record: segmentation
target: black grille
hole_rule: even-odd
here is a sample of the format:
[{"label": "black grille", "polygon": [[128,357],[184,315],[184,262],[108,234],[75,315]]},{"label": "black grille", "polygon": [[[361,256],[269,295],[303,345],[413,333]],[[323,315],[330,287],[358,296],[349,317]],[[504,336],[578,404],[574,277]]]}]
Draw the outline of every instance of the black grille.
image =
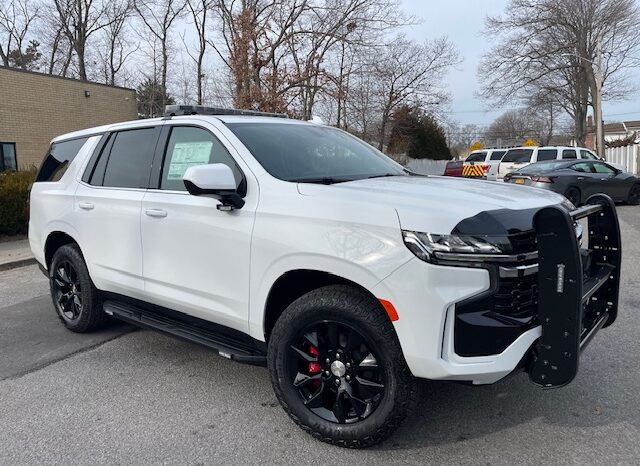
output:
[{"label": "black grille", "polygon": [[510,243],[514,254],[519,254],[531,252],[537,250],[537,248],[535,232],[531,231],[532,232],[526,232],[514,234],[509,236]]},{"label": "black grille", "polygon": [[494,301],[494,305],[493,310],[497,313],[512,317],[523,318],[534,316],[537,310],[538,296],[538,291],[537,274],[533,274],[527,276],[515,278],[500,278],[497,292],[493,295]]}]

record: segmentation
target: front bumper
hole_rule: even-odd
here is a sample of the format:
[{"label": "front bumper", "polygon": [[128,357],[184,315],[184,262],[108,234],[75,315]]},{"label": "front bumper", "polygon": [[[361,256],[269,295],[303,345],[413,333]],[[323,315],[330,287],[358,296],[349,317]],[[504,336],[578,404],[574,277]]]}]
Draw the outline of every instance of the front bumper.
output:
[{"label": "front bumper", "polygon": [[[509,267],[488,263],[475,268],[428,264],[417,260],[411,261],[378,285],[375,296],[387,296],[395,305],[400,317],[394,324],[408,364],[415,376],[433,379],[470,381],[477,384],[493,383],[519,368],[524,368],[535,383],[547,387],[561,386],[571,381],[576,374],[580,353],[599,329],[615,321],[617,310],[620,262],[620,236],[615,208],[611,199],[602,194],[589,199],[586,206],[573,212],[555,206],[539,209],[534,218],[534,238],[538,245],[538,261],[527,258],[523,264]],[[581,249],[574,232],[574,222],[585,217],[589,220],[588,249]],[[514,283],[511,307],[504,297],[504,284],[510,280]]]}]

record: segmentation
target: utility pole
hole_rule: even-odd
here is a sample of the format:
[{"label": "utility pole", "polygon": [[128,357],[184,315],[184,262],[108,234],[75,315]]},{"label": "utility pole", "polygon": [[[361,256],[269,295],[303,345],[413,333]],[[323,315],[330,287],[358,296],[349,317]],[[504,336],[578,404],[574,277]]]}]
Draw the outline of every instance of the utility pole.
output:
[{"label": "utility pole", "polygon": [[603,68],[603,60],[602,39],[602,35],[599,35],[597,40],[596,51],[596,74],[595,79],[596,83],[595,109],[596,139],[596,147],[598,155],[603,158],[605,157],[605,150],[603,124],[602,109]]}]

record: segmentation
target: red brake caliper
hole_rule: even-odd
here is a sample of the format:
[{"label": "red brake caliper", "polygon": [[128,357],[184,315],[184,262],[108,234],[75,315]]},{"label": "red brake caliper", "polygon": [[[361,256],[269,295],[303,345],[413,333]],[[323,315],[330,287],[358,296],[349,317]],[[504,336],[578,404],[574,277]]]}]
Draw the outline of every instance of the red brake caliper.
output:
[{"label": "red brake caliper", "polygon": [[[316,374],[320,372],[321,371],[321,367],[319,363],[315,362],[309,362],[308,365],[308,373],[311,374]],[[309,350],[312,356],[317,357],[319,354],[318,350],[312,345]]]}]

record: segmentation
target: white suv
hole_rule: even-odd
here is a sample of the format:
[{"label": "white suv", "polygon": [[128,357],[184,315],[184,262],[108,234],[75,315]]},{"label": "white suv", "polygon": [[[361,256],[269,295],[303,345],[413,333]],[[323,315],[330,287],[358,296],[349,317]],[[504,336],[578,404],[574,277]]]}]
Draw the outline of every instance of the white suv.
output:
[{"label": "white suv", "polygon": [[506,149],[488,149],[484,150],[471,152],[464,161],[462,176],[468,178],[475,178],[496,181],[498,174],[498,170],[502,157],[506,154]]},{"label": "white suv", "polygon": [[[486,384],[495,382],[515,371],[524,369],[535,383],[547,387],[562,386],[574,378],[581,349],[601,327],[615,321],[618,294],[620,243],[615,208],[606,196],[594,196],[578,210],[557,193],[483,181],[414,175],[354,136],[331,127],[248,112],[176,106],[168,109],[168,116],[89,129],[55,138],[31,191],[29,237],[33,252],[50,280],[53,305],[63,324],[73,332],[91,331],[116,318],[209,346],[226,358],[268,366],[277,398],[295,422],[319,439],[342,446],[364,447],[387,438],[410,410],[415,377]],[[599,227],[590,229],[589,250],[580,250],[581,234],[574,221],[587,216]]]}]

